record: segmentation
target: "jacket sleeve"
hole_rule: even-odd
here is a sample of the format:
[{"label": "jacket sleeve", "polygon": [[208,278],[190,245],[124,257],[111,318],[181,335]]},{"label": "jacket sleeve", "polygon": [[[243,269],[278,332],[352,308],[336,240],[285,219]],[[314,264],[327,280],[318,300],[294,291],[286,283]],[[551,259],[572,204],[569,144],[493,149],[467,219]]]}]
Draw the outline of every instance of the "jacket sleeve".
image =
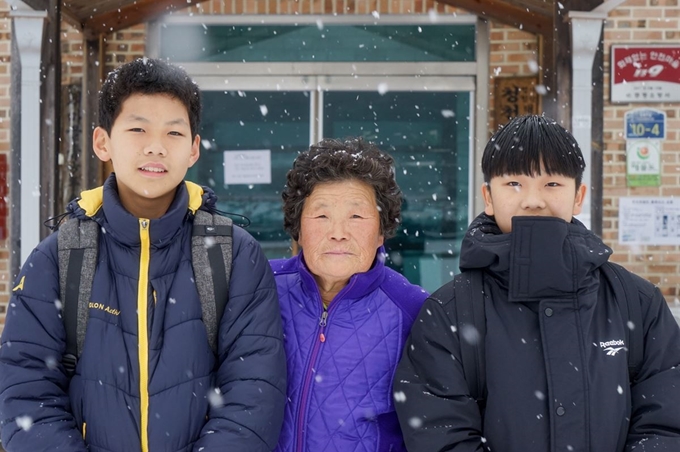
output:
[{"label": "jacket sleeve", "polygon": [[408,452],[436,452],[443,451],[466,452],[480,452],[484,450],[482,439],[482,421],[477,402],[470,397],[460,360],[459,336],[455,328],[456,324],[452,281],[426,300],[412,328],[395,375],[394,394],[396,409]]},{"label": "jacket sleeve", "polygon": [[653,288],[647,283],[650,287],[649,293],[645,294],[645,289],[641,289],[640,296],[642,302],[644,329],[644,357],[637,380],[631,387],[632,413],[625,451],[657,450],[680,451],[680,329],[667,304],[658,288]]},{"label": "jacket sleeve", "polygon": [[2,444],[5,449],[12,452],[32,452],[62,450],[81,452],[87,449],[71,412],[68,391],[69,380],[61,364],[61,358],[65,349],[65,331],[58,307],[59,293],[59,282],[56,252],[56,234],[52,234],[29,256],[15,282],[8,310],[0,348],[0,418],[2,425]]},{"label": "jacket sleeve", "polygon": [[228,302],[220,324],[219,339],[219,365],[216,376],[215,391],[212,395],[209,418],[193,450],[205,452],[229,450],[255,452],[270,452],[276,447],[283,420],[286,385],[286,364],[280,310],[275,282],[268,262],[258,243],[241,229],[234,227],[234,253]]}]

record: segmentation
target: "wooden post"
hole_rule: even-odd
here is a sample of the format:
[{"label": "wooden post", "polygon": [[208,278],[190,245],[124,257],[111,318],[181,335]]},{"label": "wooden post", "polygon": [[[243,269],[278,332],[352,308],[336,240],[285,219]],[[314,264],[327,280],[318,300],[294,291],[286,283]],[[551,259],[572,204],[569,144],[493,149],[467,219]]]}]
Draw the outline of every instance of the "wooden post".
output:
[{"label": "wooden post", "polygon": [[41,158],[40,172],[42,199],[40,210],[40,238],[44,239],[51,231],[46,227],[42,227],[42,223],[56,214],[59,180],[58,174],[61,126],[61,61],[60,34],[61,0],[49,0],[47,19],[44,44],[42,48],[42,58],[41,71],[42,75],[41,94],[41,123],[40,132],[42,145],[40,150]]},{"label": "wooden post", "polygon": [[[21,133],[10,133],[10,173],[11,177],[10,188],[10,210],[15,213],[10,215],[10,253],[10,277],[13,282],[20,271],[21,262],[21,225],[20,216],[16,214],[21,209],[21,186],[18,174],[20,174],[21,138]],[[10,68],[11,74],[10,99],[10,124],[11,130],[17,131],[21,130],[21,68],[19,64],[12,64]],[[19,61],[19,51],[13,28],[12,30],[11,47],[11,61]]]},{"label": "wooden post", "polygon": [[82,96],[83,116],[82,122],[83,144],[81,156],[81,190],[93,188],[101,184],[100,169],[100,163],[93,151],[92,133],[98,122],[98,94],[101,84],[104,63],[101,55],[103,50],[103,36],[101,35],[96,39],[86,39],[84,43],[85,59]]},{"label": "wooden post", "polygon": [[591,231],[601,238],[603,229],[603,162],[604,140],[603,132],[604,126],[604,53],[603,49],[604,43],[604,30],[602,31],[597,51],[595,54],[592,75],[593,88],[592,99],[592,113],[591,170],[591,182],[592,190],[590,194],[591,198]]}]

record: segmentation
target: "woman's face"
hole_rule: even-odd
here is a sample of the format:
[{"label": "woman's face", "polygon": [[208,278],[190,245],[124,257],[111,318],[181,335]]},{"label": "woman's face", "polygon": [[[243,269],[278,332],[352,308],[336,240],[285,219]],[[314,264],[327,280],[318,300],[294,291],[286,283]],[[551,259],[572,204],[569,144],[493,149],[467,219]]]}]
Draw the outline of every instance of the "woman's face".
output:
[{"label": "woman's face", "polygon": [[384,238],[380,231],[380,217],[373,188],[365,183],[354,180],[336,182],[322,183],[314,187],[311,194],[305,201],[301,217],[301,225],[298,243],[302,249],[307,266],[320,284],[346,284],[353,274],[368,271],[372,264],[378,248],[383,244]]}]

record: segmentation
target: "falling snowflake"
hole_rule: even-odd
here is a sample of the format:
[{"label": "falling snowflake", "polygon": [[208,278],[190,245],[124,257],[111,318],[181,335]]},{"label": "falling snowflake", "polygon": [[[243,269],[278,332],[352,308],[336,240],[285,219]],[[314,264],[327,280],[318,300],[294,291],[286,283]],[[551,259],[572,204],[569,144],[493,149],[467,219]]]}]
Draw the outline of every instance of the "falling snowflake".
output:
[{"label": "falling snowflake", "polygon": [[25,431],[29,431],[31,428],[33,424],[33,419],[29,416],[20,416],[16,418],[16,423],[21,429]]}]

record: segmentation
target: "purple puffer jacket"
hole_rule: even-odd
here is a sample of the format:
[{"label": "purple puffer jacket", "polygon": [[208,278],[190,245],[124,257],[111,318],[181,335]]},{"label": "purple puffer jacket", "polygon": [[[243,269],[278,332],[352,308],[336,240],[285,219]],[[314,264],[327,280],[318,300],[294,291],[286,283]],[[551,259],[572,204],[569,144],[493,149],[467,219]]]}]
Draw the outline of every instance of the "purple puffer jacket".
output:
[{"label": "purple puffer jacket", "polygon": [[[276,452],[394,452],[405,451],[392,397],[392,379],[412,324],[428,294],[421,287],[411,284],[402,275],[384,266],[383,259],[377,259],[370,271],[353,275],[348,284],[330,304],[326,316],[317,285],[300,254],[290,259],[270,261],[275,277],[281,305],[288,370],[288,396],[283,427]],[[380,248],[377,256],[383,256],[384,250]]]}]

